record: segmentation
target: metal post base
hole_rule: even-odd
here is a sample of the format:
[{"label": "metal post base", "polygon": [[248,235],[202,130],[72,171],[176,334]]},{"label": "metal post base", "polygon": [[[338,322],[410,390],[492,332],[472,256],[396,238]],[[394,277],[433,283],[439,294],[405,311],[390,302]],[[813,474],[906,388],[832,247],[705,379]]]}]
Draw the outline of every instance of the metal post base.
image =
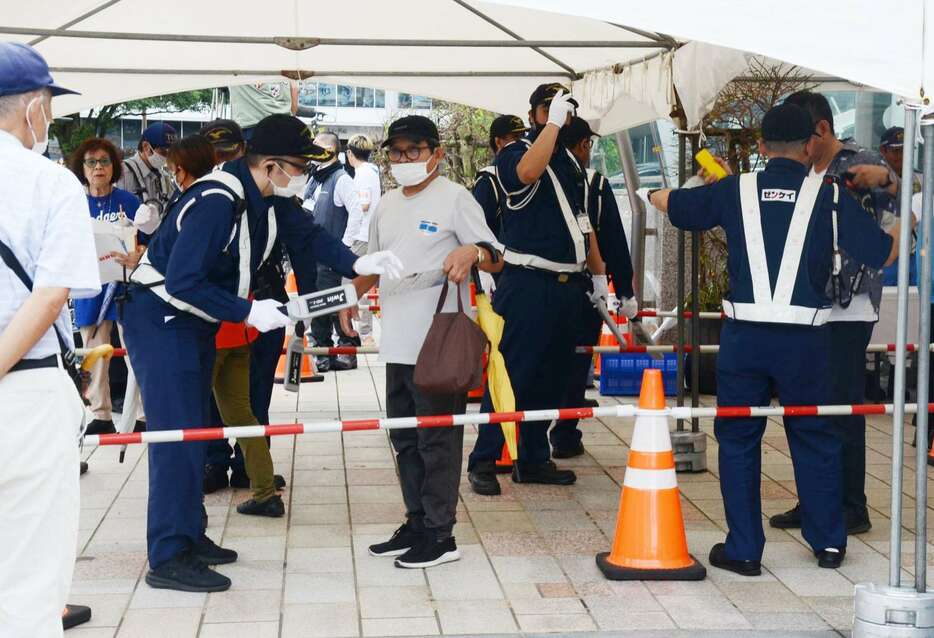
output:
[{"label": "metal post base", "polygon": [[675,463],[676,472],[686,472],[695,473],[707,471],[707,460],[706,456],[707,444],[706,434],[702,432],[680,431],[672,431],[670,434]]},{"label": "metal post base", "polygon": [[913,588],[899,588],[871,583],[862,583],[855,586],[855,615],[852,633],[853,638],[917,638],[934,636],[934,589],[920,594]]}]

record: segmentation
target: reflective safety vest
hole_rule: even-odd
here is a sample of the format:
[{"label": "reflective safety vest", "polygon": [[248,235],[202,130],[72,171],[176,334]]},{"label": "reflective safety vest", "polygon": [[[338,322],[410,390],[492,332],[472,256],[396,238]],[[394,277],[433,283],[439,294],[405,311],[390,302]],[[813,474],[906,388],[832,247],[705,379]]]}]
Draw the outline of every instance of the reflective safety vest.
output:
[{"label": "reflective safety vest", "polygon": [[[190,191],[194,184],[205,183],[213,183],[218,186],[201,190],[193,195],[188,196],[184,194],[172,205],[181,207],[175,222],[177,230],[180,230],[185,217],[190,208],[207,196],[220,195],[228,198],[235,206],[234,221],[228,242],[224,250],[232,253],[235,247],[238,258],[238,273],[237,296],[246,300],[250,292],[251,280],[251,253],[252,249],[248,216],[246,212],[245,190],[237,177],[217,167],[214,171],[197,180],[185,192]],[[150,261],[148,253],[144,253],[137,267],[128,278],[131,283],[147,289],[171,306],[194,315],[208,322],[217,323],[220,321],[200,309],[195,307],[168,294],[165,285],[165,275]],[[277,236],[276,220],[274,207],[270,205],[267,212],[269,231],[261,263],[266,260],[271,252]]]},{"label": "reflective safety vest", "polygon": [[[547,165],[543,176],[537,181],[518,190],[510,192],[506,189],[497,175],[497,183],[505,196],[502,203],[502,209],[504,214],[516,214],[522,211],[531,201],[537,192],[543,177],[547,175],[551,182],[556,196],[556,202],[561,213],[573,246],[574,262],[569,263],[553,261],[534,254],[521,253],[506,246],[503,256],[504,262],[511,265],[562,273],[571,272],[583,272],[586,267],[586,261],[589,245],[586,237],[591,231],[589,218],[585,210],[575,212],[557,175],[551,166]],[[585,206],[588,199],[588,179],[583,179]],[[566,149],[562,148],[559,152],[565,152],[576,166],[578,160]],[[520,143],[530,148],[532,144],[528,139],[523,138],[512,143]]]},{"label": "reflective safety vest", "polygon": [[[763,236],[759,200],[758,174],[750,173],[739,176],[740,201],[746,252],[748,259],[751,282],[752,300],[723,299],[723,309],[726,316],[738,320],[746,321],[819,326],[824,324],[830,316],[831,307],[793,305],[792,300],[805,247],[811,220],[823,182],[820,178],[812,177],[805,178],[797,195],[784,246],[774,292],[772,291]],[[836,224],[834,219],[834,243],[836,243]]]}]

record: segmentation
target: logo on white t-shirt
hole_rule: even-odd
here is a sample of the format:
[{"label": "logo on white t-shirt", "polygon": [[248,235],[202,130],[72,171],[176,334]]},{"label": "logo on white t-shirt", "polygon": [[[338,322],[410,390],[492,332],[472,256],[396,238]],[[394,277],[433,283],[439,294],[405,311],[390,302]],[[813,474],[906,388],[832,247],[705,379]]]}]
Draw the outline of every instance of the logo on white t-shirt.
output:
[{"label": "logo on white t-shirt", "polygon": [[795,203],[797,193],[795,190],[783,189],[764,189],[761,193],[761,201],[768,202],[782,202]]},{"label": "logo on white t-shirt", "polygon": [[426,235],[430,235],[438,232],[439,226],[437,222],[425,220],[421,220],[418,224],[418,231]]}]

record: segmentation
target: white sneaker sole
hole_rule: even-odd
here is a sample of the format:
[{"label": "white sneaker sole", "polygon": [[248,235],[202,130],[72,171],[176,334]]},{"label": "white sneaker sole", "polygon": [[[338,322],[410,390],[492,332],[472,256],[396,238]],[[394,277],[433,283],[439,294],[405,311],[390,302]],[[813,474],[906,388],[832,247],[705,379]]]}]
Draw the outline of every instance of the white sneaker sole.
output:
[{"label": "white sneaker sole", "polygon": [[406,552],[411,548],[405,548],[397,550],[393,550],[381,553],[377,553],[368,548],[369,555],[376,557],[389,557],[400,556]]},{"label": "white sneaker sole", "polygon": [[420,563],[410,563],[404,562],[398,559],[394,561],[394,565],[399,568],[414,569],[428,568],[450,562],[458,561],[461,557],[459,552],[457,549],[447,552],[434,560]]}]

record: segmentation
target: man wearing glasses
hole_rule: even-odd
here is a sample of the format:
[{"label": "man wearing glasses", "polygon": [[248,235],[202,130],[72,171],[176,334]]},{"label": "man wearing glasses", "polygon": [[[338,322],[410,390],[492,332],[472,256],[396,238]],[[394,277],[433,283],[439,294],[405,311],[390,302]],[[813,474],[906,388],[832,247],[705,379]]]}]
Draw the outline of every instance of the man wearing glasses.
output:
[{"label": "man wearing glasses", "polygon": [[[386,362],[386,390],[387,416],[391,418],[465,413],[466,394],[426,394],[412,382],[415,364],[437,308],[445,277],[455,284],[441,311],[454,312],[457,308],[457,294],[469,309],[468,278],[473,267],[492,273],[502,268],[496,240],[485,222],[483,212],[467,189],[438,174],[444,154],[436,125],[424,116],[408,116],[391,123],[385,143],[392,176],[400,186],[382,196],[370,225],[368,252],[391,251],[405,263],[404,277],[379,278],[382,319],[380,360]],[[451,427],[390,430],[390,438],[397,455],[401,487],[406,509],[406,520],[388,541],[368,547],[373,556],[396,556],[395,565],[402,568],[425,568],[460,559],[453,534],[462,462],[463,426]],[[357,289],[361,295],[379,280],[375,277],[361,277]],[[346,332],[351,333],[347,313],[342,318]]]},{"label": "man wearing glasses", "polygon": [[[586,174],[575,157],[559,141],[559,132],[568,125],[577,103],[562,84],[552,83],[538,86],[530,97],[529,136],[506,145],[495,158],[496,173],[504,195],[501,240],[505,246],[504,267],[497,286],[493,309],[506,320],[500,347],[515,394],[517,411],[554,408],[565,394],[567,370],[572,366],[581,314],[581,296],[594,288],[606,298],[606,279],[593,279],[585,272],[590,264],[595,272],[602,271],[589,262],[599,256],[586,208]],[[549,422],[522,422],[519,440],[519,456],[512,473],[513,482],[569,485],[577,481],[573,470],[559,470],[551,460],[547,433]],[[495,495],[501,492],[495,474],[495,461],[500,457],[502,442],[499,426],[482,426],[468,465],[470,485],[478,494]]]},{"label": "man wearing glasses", "polygon": [[160,217],[164,214],[167,203],[173,191],[169,178],[164,171],[168,149],[177,139],[177,133],[173,127],[163,122],[157,122],[146,128],[143,132],[135,154],[123,161],[123,176],[116,182],[117,187],[130,192],[151,209],[153,215]]}]

